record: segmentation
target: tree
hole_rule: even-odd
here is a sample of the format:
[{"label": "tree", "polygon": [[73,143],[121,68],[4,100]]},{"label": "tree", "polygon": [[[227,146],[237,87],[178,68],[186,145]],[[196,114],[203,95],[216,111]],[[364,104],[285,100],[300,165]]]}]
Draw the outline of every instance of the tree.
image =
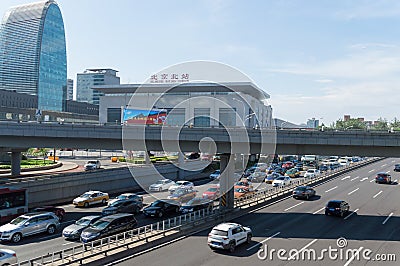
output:
[{"label": "tree", "polygon": [[358,119],[353,118],[346,121],[344,121],[340,119],[336,121],[334,128],[337,129],[341,130],[354,129],[365,129],[366,127],[365,123],[362,121]]},{"label": "tree", "polygon": [[381,118],[379,118],[375,124],[373,126],[374,129],[379,130],[385,130],[385,131],[389,129],[388,123],[387,119]]},{"label": "tree", "polygon": [[390,127],[394,129],[395,130],[400,130],[400,121],[395,117],[391,123],[390,122]]},{"label": "tree", "polygon": [[35,156],[39,156],[43,157],[43,163],[45,163],[45,161],[48,151],[48,149],[44,148],[38,148],[40,149],[36,149],[34,152]]}]

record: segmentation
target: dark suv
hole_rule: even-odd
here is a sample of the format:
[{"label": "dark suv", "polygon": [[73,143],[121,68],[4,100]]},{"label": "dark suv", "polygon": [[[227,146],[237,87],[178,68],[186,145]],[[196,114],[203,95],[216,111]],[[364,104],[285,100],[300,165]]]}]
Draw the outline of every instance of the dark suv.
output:
[{"label": "dark suv", "polygon": [[298,186],[300,187],[296,187],[293,191],[293,198],[297,199],[298,198],[303,198],[307,199],[307,200],[316,195],[316,192],[312,187],[308,186]]},{"label": "dark suv", "polygon": [[143,212],[145,216],[161,217],[165,214],[171,213],[176,214],[179,212],[180,208],[180,203],[174,200],[170,200],[169,199],[165,200],[157,200],[155,201],[147,207],[143,209]]},{"label": "dark suv", "polygon": [[380,172],[382,173],[377,173],[376,177],[375,178],[375,182],[378,183],[382,183],[391,184],[391,175],[384,172]]},{"label": "dark suv", "polygon": [[84,243],[86,243],[94,240],[99,239],[126,231],[133,229],[137,226],[137,222],[133,214],[121,213],[103,217],[98,220],[93,224],[88,227],[82,231],[80,239]]},{"label": "dark suv", "polygon": [[102,210],[102,215],[109,215],[117,213],[135,213],[135,214],[139,213],[143,206],[143,203],[140,201],[135,200],[137,199],[127,199],[123,200],[119,200],[115,201],[108,206]]},{"label": "dark suv", "polygon": [[399,172],[400,170],[400,164],[395,164],[394,167],[394,171]]},{"label": "dark suv", "polygon": [[325,208],[325,215],[333,215],[337,216],[344,217],[345,214],[349,212],[349,205],[346,201],[340,200],[332,200],[328,202]]}]

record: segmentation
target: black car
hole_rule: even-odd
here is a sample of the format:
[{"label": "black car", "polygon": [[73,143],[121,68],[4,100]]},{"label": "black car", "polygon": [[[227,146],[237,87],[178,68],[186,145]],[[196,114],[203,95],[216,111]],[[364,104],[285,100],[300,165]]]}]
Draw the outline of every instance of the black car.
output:
[{"label": "black car", "polygon": [[126,231],[133,229],[137,226],[137,222],[133,214],[121,213],[103,217],[98,220],[93,224],[88,227],[82,231],[80,239],[84,243],[86,243],[94,240],[99,239]]},{"label": "black car", "polygon": [[186,203],[182,204],[180,208],[180,212],[184,214],[186,213],[193,212],[204,209],[212,210],[213,206],[213,201],[205,198],[194,198]]},{"label": "black car", "polygon": [[316,192],[312,187],[308,186],[299,186],[294,189],[292,194],[293,198],[297,199],[298,198],[303,198],[307,199],[307,200],[316,195]]},{"label": "black car", "polygon": [[382,173],[377,173],[376,178],[375,176],[375,181],[376,183],[380,183],[391,184],[391,175],[384,172],[380,172]]},{"label": "black car", "polygon": [[325,208],[325,215],[333,215],[342,217],[347,213],[349,212],[349,205],[346,201],[340,200],[332,200],[328,202]]},{"label": "black car", "polygon": [[143,206],[143,203],[140,201],[135,200],[137,199],[127,199],[123,200],[119,200],[115,201],[108,206],[102,210],[102,215],[109,215],[117,213],[135,213],[135,214],[139,213]]},{"label": "black car", "polygon": [[162,200],[157,200],[150,204],[150,205],[143,209],[143,213],[145,216],[160,217],[164,216],[166,214],[175,214],[179,212],[180,208],[180,203],[174,200],[164,199]]},{"label": "black car", "polygon": [[400,172],[400,164],[395,164],[394,169],[394,171],[398,172],[399,170]]},{"label": "black car", "polygon": [[319,171],[322,172],[324,172],[330,170],[330,168],[326,165],[320,165],[319,167]]}]

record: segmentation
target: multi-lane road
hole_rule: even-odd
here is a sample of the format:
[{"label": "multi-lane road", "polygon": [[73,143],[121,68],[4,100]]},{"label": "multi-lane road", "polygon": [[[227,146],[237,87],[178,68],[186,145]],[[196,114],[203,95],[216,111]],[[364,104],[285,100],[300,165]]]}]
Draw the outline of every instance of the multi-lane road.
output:
[{"label": "multi-lane road", "polygon": [[[399,265],[400,261],[400,191],[397,183],[400,179],[400,173],[393,172],[394,163],[399,163],[399,159],[386,159],[348,173],[315,187],[318,196],[308,201],[296,200],[290,197],[239,218],[234,221],[252,228],[254,235],[252,242],[239,247],[234,253],[210,250],[207,245],[207,237],[209,230],[202,231],[160,248],[134,256],[123,261],[116,261],[113,265],[145,265],[149,266],[168,265],[230,265],[345,265]],[[331,199],[341,199],[349,202],[351,212],[344,218],[325,216],[324,211],[325,204]],[[393,176],[393,185],[377,184],[374,181],[375,174],[381,171],[388,172]]]}]

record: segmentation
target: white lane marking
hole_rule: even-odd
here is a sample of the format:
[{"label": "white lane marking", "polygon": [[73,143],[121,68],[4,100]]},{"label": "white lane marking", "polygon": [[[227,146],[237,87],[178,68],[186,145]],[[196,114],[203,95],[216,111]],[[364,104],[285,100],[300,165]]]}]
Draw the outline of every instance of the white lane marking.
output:
[{"label": "white lane marking", "polygon": [[359,176],[356,177],[352,179],[351,180],[351,181],[355,180],[359,178]]},{"label": "white lane marking", "polygon": [[394,163],[397,161],[394,160],[390,162]]},{"label": "white lane marking", "polygon": [[359,254],[363,248],[364,247],[360,247],[357,251],[353,253],[352,257],[348,260],[344,266],[348,266],[354,259],[356,256],[359,256]]},{"label": "white lane marking", "polygon": [[304,202],[305,201],[301,202],[295,205],[284,210],[285,211],[287,211],[300,205],[304,203]]},{"label": "white lane marking", "polygon": [[373,178],[370,182],[371,183],[375,181]]},{"label": "white lane marking", "polygon": [[326,208],[324,207],[319,210],[313,213],[314,214],[316,214],[320,212]]},{"label": "white lane marking", "polygon": [[362,182],[368,179],[368,177],[366,177],[362,179],[359,181]]},{"label": "white lane marking", "polygon": [[374,169],[373,169],[368,172],[369,173],[374,172],[376,170]]},{"label": "white lane marking", "polygon": [[386,172],[387,174],[390,173],[390,170]]},{"label": "white lane marking", "polygon": [[386,218],[382,224],[384,225],[390,218],[393,214],[393,213],[394,212],[390,213],[388,217]]},{"label": "white lane marking", "polygon": [[347,176],[343,178],[340,180],[345,180],[350,178],[352,176]]},{"label": "white lane marking", "polygon": [[359,210],[360,209],[357,209],[355,210],[350,214],[343,219],[346,220]]},{"label": "white lane marking", "polygon": [[394,179],[394,183],[397,183],[398,182],[397,178],[395,181]]},{"label": "white lane marking", "polygon": [[315,239],[309,243],[300,250],[296,252],[288,259],[290,261],[294,259],[298,254],[302,254],[303,251],[307,248],[313,244],[317,241],[319,240],[317,239]]},{"label": "white lane marking", "polygon": [[384,167],[388,165],[387,164],[384,164],[380,167]]},{"label": "white lane marking", "polygon": [[339,186],[336,186],[332,188],[324,192],[327,193],[337,188]]},{"label": "white lane marking", "polygon": [[247,249],[247,251],[248,251],[254,248],[259,246],[260,245],[261,245],[267,241],[280,234],[280,232],[278,232],[273,235],[269,237],[258,243]]},{"label": "white lane marking", "polygon": [[383,191],[381,189],[381,191],[374,195],[373,198],[375,198],[380,195]]},{"label": "white lane marking", "polygon": [[359,190],[359,188],[356,189],[348,193],[348,195],[350,195]]},{"label": "white lane marking", "polygon": [[61,244],[64,246],[70,245],[73,244],[77,244],[74,242],[69,242],[71,243],[67,243]]}]

